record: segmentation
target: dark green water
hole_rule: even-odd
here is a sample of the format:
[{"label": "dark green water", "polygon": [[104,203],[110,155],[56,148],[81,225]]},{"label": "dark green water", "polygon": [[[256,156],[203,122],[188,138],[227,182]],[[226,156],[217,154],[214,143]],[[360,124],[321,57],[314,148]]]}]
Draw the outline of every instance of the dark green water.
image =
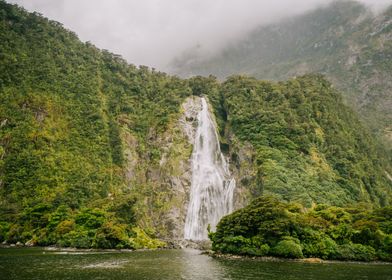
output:
[{"label": "dark green water", "polygon": [[132,252],[82,252],[46,251],[40,248],[24,248],[16,249],[0,249],[0,279],[116,279],[203,279],[230,279],[234,280],[259,279],[283,279],[287,280],[296,279],[392,279],[392,265],[358,264],[341,263],[327,264],[314,264],[283,262],[265,262],[254,260],[219,260],[208,257],[195,250],[175,250]]}]

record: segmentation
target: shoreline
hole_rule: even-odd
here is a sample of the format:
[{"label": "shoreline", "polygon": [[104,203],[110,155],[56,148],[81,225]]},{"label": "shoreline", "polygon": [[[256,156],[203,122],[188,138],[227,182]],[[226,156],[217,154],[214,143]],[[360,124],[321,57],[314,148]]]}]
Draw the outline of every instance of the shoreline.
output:
[{"label": "shoreline", "polygon": [[203,252],[203,253],[215,259],[230,260],[251,260],[265,262],[292,262],[296,263],[317,264],[362,264],[385,265],[392,265],[392,262],[384,261],[355,261],[333,260],[326,260],[319,258],[308,258],[296,259],[282,258],[270,256],[246,256],[227,254],[216,253],[212,251]]},{"label": "shoreline", "polygon": [[172,250],[174,249],[167,248],[145,249],[115,249],[93,248],[85,248],[65,247],[61,247],[53,245],[54,246],[48,245],[50,246],[35,246],[37,245],[31,246],[11,244],[7,245],[0,245],[0,249],[23,249],[33,248],[41,249],[44,251],[50,251],[71,252],[127,252],[146,251],[167,250]]},{"label": "shoreline", "polygon": [[178,250],[185,250],[187,249],[200,251],[200,254],[203,254],[203,250],[199,248],[194,248],[190,246],[188,247],[181,247],[183,248],[175,247],[150,248],[133,249],[125,248],[121,249],[117,249],[113,248],[112,249],[98,248],[86,248],[64,247],[60,247],[55,245],[43,246],[36,246],[38,245],[31,246],[11,244],[3,245],[5,244],[0,244],[0,249],[26,249],[30,248],[32,249],[36,248],[37,249],[41,249],[44,251],[49,251],[72,252],[132,252],[155,251]]},{"label": "shoreline", "polygon": [[[109,249],[99,248],[85,248],[63,247],[59,246],[55,244],[52,245],[42,246],[30,243],[24,243],[20,242],[14,243],[0,243],[0,248],[28,248],[33,247],[44,248],[54,248],[60,250],[64,249],[71,250],[98,250],[129,251],[151,250],[162,249],[168,250],[173,249],[186,249],[186,248],[199,250],[202,251],[207,251],[211,249],[211,242],[208,240],[199,241],[185,240],[170,240],[160,239],[160,241],[164,242],[165,246],[157,248],[152,248],[132,249],[128,248],[120,249],[113,248]],[[48,249],[53,250],[55,249]]]},{"label": "shoreline", "polygon": [[296,259],[282,258],[270,256],[252,256],[238,255],[217,253],[210,250],[203,250],[195,248],[190,247],[180,248],[168,248],[146,249],[113,249],[91,248],[78,248],[68,247],[46,246],[30,246],[11,244],[8,245],[0,244],[0,249],[11,249],[34,248],[41,248],[44,252],[48,251],[73,252],[98,252],[129,253],[133,252],[154,251],[179,250],[184,250],[188,249],[200,251],[200,255],[205,255],[214,259],[225,260],[236,260],[240,261],[244,260],[248,260],[264,262],[288,262],[310,264],[360,264],[365,265],[369,264],[376,265],[392,265],[392,262],[384,261],[353,261],[331,260],[326,260],[319,258],[308,258]]}]

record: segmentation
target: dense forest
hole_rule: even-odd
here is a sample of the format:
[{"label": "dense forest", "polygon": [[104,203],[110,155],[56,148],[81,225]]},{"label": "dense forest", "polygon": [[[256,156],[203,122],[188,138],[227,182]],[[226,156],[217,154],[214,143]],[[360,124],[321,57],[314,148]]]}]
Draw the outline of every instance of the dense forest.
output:
[{"label": "dense forest", "polygon": [[[342,103],[341,95],[322,76],[309,75],[279,83],[267,82],[245,77],[232,77],[223,83],[220,91],[227,120],[225,124],[228,134],[233,134],[240,143],[250,143],[253,148],[253,161],[256,193],[275,193],[287,201],[297,201],[310,207],[314,202],[341,205],[355,201],[367,201],[379,205],[391,204],[391,183],[385,175],[385,168],[390,172],[390,163],[385,155],[377,148],[372,137],[360,123],[354,112]],[[238,157],[234,152],[231,156],[234,160]]]},{"label": "dense forest", "polygon": [[130,193],[123,174],[124,156],[120,129],[128,131],[141,143],[139,152],[146,162],[156,161],[157,147],[151,146],[149,140],[157,133],[165,129],[168,123],[179,111],[181,102],[190,92],[185,81],[142,67],[138,68],[127,63],[121,57],[97,49],[89,43],[81,43],[75,34],[64,29],[59,23],[50,21],[35,13],[30,14],[20,8],[0,1],[0,66],[1,172],[1,227],[0,238],[11,241],[31,241],[41,245],[57,243],[65,246],[88,247],[112,247],[116,246],[137,247],[140,242],[151,242],[142,239],[145,235],[136,225],[136,215],[133,209],[136,197]]},{"label": "dense forest", "polygon": [[377,260],[392,261],[392,207],[371,209],[365,204],[344,207],[344,208],[320,204],[310,209],[304,209],[301,205],[293,203],[283,203],[273,197],[264,196],[255,200],[248,206],[223,218],[220,222],[215,233],[209,233],[213,243],[213,250],[220,253],[250,256],[271,256],[296,259],[306,257],[338,260],[361,261],[373,261]]},{"label": "dense forest", "polygon": [[[299,203],[305,209],[322,209],[321,204],[340,206],[363,202],[371,208],[390,205],[392,201],[391,163],[387,154],[366,128],[362,126],[356,114],[343,103],[340,93],[321,75],[307,75],[283,82],[269,82],[243,76],[232,76],[222,83],[212,76],[182,79],[142,66],[137,67],[128,63],[119,56],[80,41],[74,33],[63,28],[61,24],[0,0],[0,241],[11,243],[21,242],[33,245],[54,245],[83,248],[155,248],[165,246],[163,239],[183,238],[179,229],[183,224],[189,192],[187,173],[192,148],[179,124],[183,116],[183,103],[192,95],[204,95],[208,97],[218,125],[222,150],[229,159],[232,171],[237,181],[236,208],[244,207],[252,200],[263,194],[273,194],[282,201]],[[391,233],[381,227],[384,235]]]}]

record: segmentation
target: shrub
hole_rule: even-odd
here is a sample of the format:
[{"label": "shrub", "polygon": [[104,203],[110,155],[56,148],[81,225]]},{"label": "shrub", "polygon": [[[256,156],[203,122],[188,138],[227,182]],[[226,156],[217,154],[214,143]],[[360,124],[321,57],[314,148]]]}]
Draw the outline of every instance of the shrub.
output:
[{"label": "shrub", "polygon": [[341,260],[347,260],[366,261],[372,261],[376,259],[376,253],[374,248],[369,246],[367,246],[360,244],[344,244],[340,246],[339,246],[336,253],[335,258]]},{"label": "shrub", "polygon": [[21,226],[17,224],[14,224],[10,226],[7,236],[7,241],[11,243],[15,243],[19,241],[20,241],[20,236],[22,235],[23,231],[23,230]]},{"label": "shrub", "polygon": [[265,256],[269,254],[270,248],[268,244],[264,244],[258,247],[257,247],[253,245],[247,245],[240,248],[239,247],[239,252],[241,255],[258,256]]},{"label": "shrub", "polygon": [[268,244],[264,244],[262,245],[257,249],[256,250],[256,254],[254,255],[261,256],[265,256],[269,254],[270,250],[270,246]]},{"label": "shrub", "polygon": [[115,248],[117,245],[122,244],[121,248],[122,247],[130,247],[128,240],[128,236],[126,232],[126,225],[117,225],[110,222],[106,222],[101,228],[97,230],[93,243],[93,247],[100,248],[104,248],[108,249],[111,248]]},{"label": "shrub", "polygon": [[324,259],[329,259],[333,256],[337,254],[336,253],[338,246],[334,240],[327,236],[320,236],[320,238],[319,239],[309,240],[305,240],[303,244],[303,252],[304,256],[309,257],[318,257]]},{"label": "shrub", "polygon": [[281,240],[272,250],[272,254],[279,257],[290,258],[303,258],[303,255],[301,245],[297,243],[293,240]]},{"label": "shrub", "polygon": [[0,242],[7,240],[7,234],[10,228],[10,224],[6,222],[0,222]]},{"label": "shrub", "polygon": [[242,236],[230,236],[224,238],[222,243],[219,249],[219,251],[223,253],[238,254],[249,254],[246,252],[250,252],[250,248],[252,248],[252,244],[251,240],[246,238]]},{"label": "shrub", "polygon": [[133,228],[134,234],[135,232],[135,237],[129,239],[132,248],[139,249],[147,248],[152,249],[162,248],[167,244],[159,240],[155,239],[154,239],[150,237],[141,229],[137,227]]},{"label": "shrub", "polygon": [[73,230],[75,231],[71,231],[63,236],[57,243],[59,246],[66,247],[84,248],[88,248],[92,247],[92,239],[91,235],[88,231],[82,230],[84,231],[78,230]]},{"label": "shrub", "polygon": [[55,232],[61,235],[65,234],[69,232],[75,228],[75,222],[72,220],[67,220],[60,222],[57,226]]},{"label": "shrub", "polygon": [[49,230],[54,230],[58,225],[60,223],[65,220],[70,216],[71,212],[70,208],[64,205],[62,205],[58,207],[55,212],[52,213],[49,218],[49,222],[47,226]]},{"label": "shrub", "polygon": [[326,234],[321,231],[314,229],[309,228],[308,226],[304,225],[301,234],[301,239],[304,257],[317,257],[321,258],[326,259],[330,258],[330,256],[334,255],[337,249],[337,243]]},{"label": "shrub", "polygon": [[136,197],[128,196],[125,195],[121,197],[115,197],[117,198],[113,201],[113,205],[112,205],[109,210],[114,213],[116,217],[121,223],[130,224],[134,224],[136,220],[135,215],[134,205],[136,201]]},{"label": "shrub", "polygon": [[104,222],[105,220],[105,216],[104,212],[98,209],[95,209],[85,208],[77,215],[75,220],[77,225],[81,225],[87,229],[96,229],[100,227]]}]

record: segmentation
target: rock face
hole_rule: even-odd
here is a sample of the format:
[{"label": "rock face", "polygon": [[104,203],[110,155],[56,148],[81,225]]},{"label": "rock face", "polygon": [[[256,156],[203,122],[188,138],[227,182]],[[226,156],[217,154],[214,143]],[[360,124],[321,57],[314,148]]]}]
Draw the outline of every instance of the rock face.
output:
[{"label": "rock face", "polygon": [[[185,246],[181,242],[184,238],[184,230],[190,197],[192,177],[192,151],[198,125],[198,115],[202,108],[202,98],[195,96],[186,98],[182,106],[178,118],[174,120],[166,131],[160,134],[152,132],[148,140],[148,150],[159,150],[159,157],[155,160],[141,152],[140,141],[127,130],[122,131],[124,150],[125,165],[123,171],[128,187],[138,197],[137,208],[140,223],[143,228],[155,229],[155,236],[181,247]],[[255,172],[252,168],[252,159],[253,155],[251,146],[233,144],[237,142],[233,139],[231,151],[225,157],[229,166],[229,172],[239,184],[235,191],[231,211],[245,206],[249,200],[251,193],[248,188],[254,182]],[[209,108],[212,117],[212,108]]]},{"label": "rock face", "polygon": [[194,96],[187,98],[183,105],[183,113],[179,121],[179,125],[180,125],[188,140],[189,144],[193,145],[194,140],[197,127],[197,117],[199,112],[202,108],[201,98]]},{"label": "rock face", "polygon": [[[192,152],[192,147],[197,121],[197,115],[201,107],[200,98],[194,97],[188,97],[183,104],[178,118],[172,121],[167,130],[163,133],[151,132],[147,142],[148,147],[142,147],[137,138],[126,128],[122,131],[124,150],[125,165],[123,171],[129,190],[138,198],[136,207],[139,214],[139,223],[145,228],[155,229],[156,236],[170,242],[183,239],[185,218],[188,204],[191,179],[191,168],[190,159]],[[155,151],[155,155],[150,151]]]},{"label": "rock face", "polygon": [[[168,202],[170,207],[161,218],[167,233],[166,237],[172,240],[184,240],[184,229],[190,196],[192,176],[192,149],[195,142],[196,133],[198,125],[198,115],[202,108],[202,98],[193,96],[186,99],[182,106],[182,113],[176,124],[177,129],[175,134],[170,134],[171,137],[166,136],[162,143],[165,150],[160,161],[160,166],[161,170],[166,172],[161,173],[162,179],[168,187],[173,197]],[[247,205],[253,196],[261,194],[262,190],[257,184],[258,172],[254,167],[254,153],[252,145],[248,143],[240,143],[235,136],[228,133],[227,137],[229,141],[229,152],[224,156],[228,164],[228,169],[237,184],[233,196],[233,202],[230,211],[234,211]],[[213,119],[213,109],[209,108]],[[178,152],[186,148],[188,152]],[[181,242],[176,242],[182,246]]]},{"label": "rock face", "polygon": [[195,133],[197,125],[197,115],[201,108],[200,98],[194,97],[188,97],[182,106],[181,116],[174,126],[173,132],[167,132],[162,142],[164,149],[160,162],[161,178],[162,184],[168,188],[169,195],[167,198],[167,211],[163,214],[162,219],[163,227],[165,227],[167,233],[166,237],[172,240],[182,240],[184,235],[184,229],[185,219],[188,207],[192,173],[190,160]]},{"label": "rock face", "polygon": [[237,184],[234,195],[234,209],[236,210],[244,207],[248,204],[252,197],[255,197],[261,194],[262,191],[257,182],[258,172],[255,168],[254,159],[254,150],[251,144],[247,143],[239,144],[234,135],[229,136],[230,148],[230,159],[231,167],[233,175],[236,180]]}]

